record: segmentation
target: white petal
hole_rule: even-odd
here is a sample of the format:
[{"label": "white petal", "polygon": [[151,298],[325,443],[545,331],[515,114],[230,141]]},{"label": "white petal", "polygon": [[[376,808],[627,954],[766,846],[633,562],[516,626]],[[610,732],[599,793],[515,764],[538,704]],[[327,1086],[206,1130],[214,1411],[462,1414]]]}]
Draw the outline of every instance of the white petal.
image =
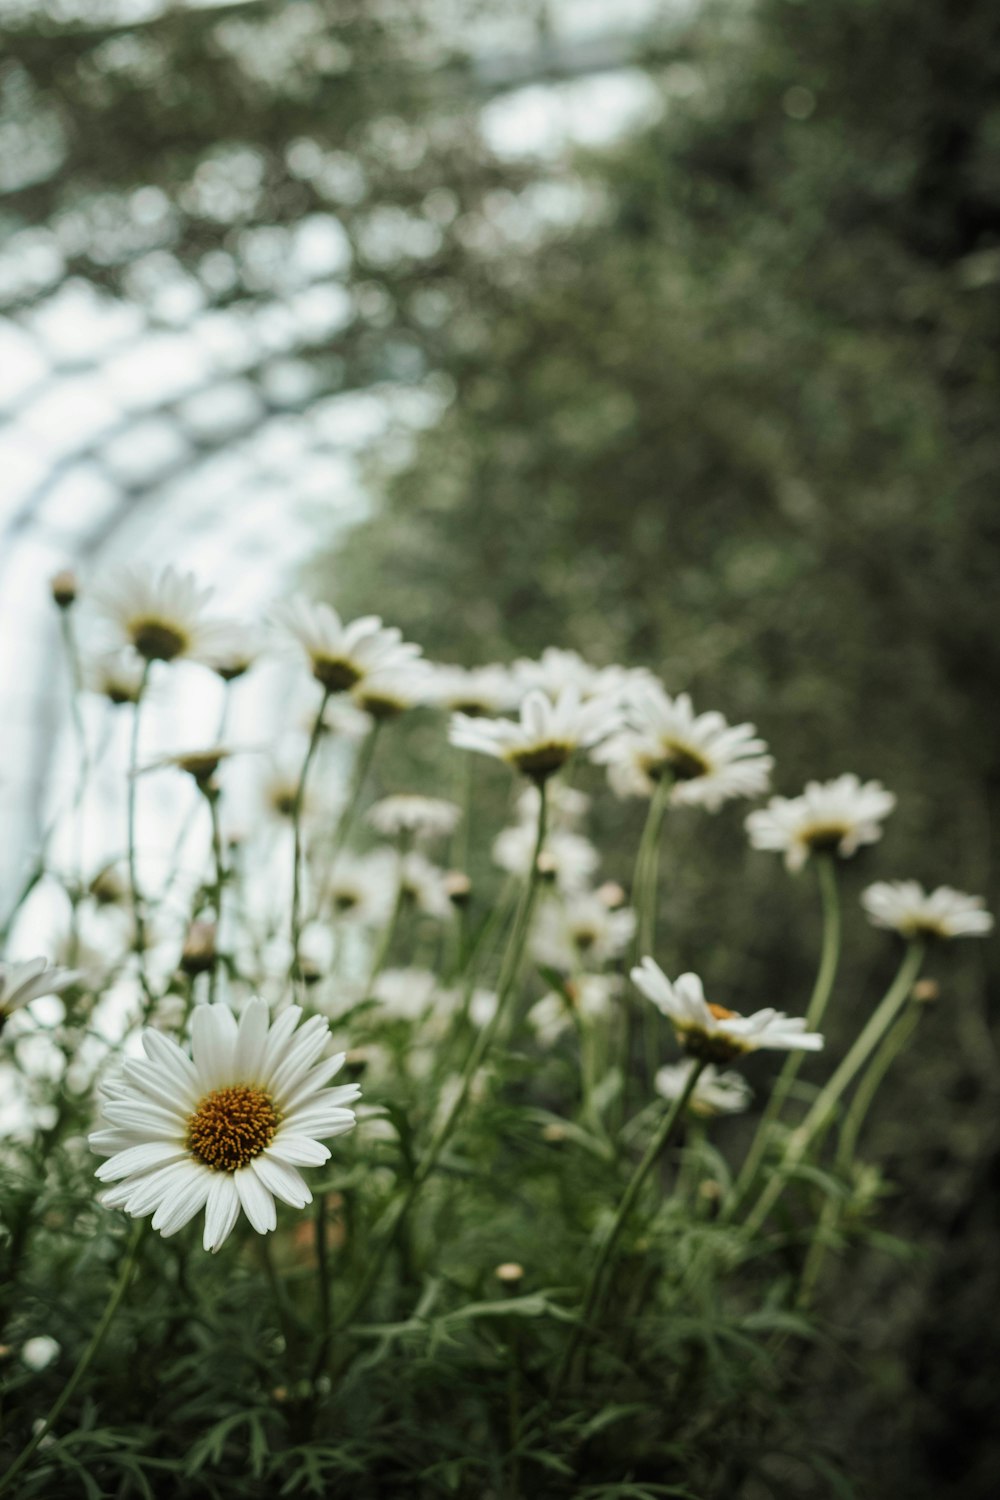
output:
[{"label": "white petal", "polygon": [[253,1159],[250,1166],[267,1189],[282,1201],[295,1208],[304,1208],[312,1199],[311,1192],[298,1171],[293,1167],[265,1153]]},{"label": "white petal", "polygon": [[207,1092],[234,1082],[233,1070],[237,1032],[235,1015],[223,1002],[196,1006],[192,1020],[192,1047],[199,1083]]},{"label": "white petal", "polygon": [[210,1183],[206,1203],[206,1213],[203,1244],[206,1251],[216,1252],[232,1231],[239,1213],[240,1199],[231,1175],[223,1172],[215,1172]]},{"label": "white petal", "polygon": [[101,1182],[111,1182],[133,1175],[140,1174],[183,1158],[186,1154],[184,1147],[170,1142],[157,1141],[134,1145],[117,1153],[98,1167],[95,1175]]},{"label": "white petal", "polygon": [[317,1166],[328,1160],[331,1154],[328,1148],[315,1140],[280,1129],[275,1139],[264,1154],[290,1165]]},{"label": "white petal", "polygon": [[191,1162],[189,1173],[160,1205],[153,1217],[151,1227],[166,1238],[176,1233],[194,1217],[205,1204],[211,1184],[212,1172]]},{"label": "white petal", "polygon": [[234,1183],[245,1213],[252,1226],[258,1233],[265,1234],[276,1228],[276,1211],[273,1197],[264,1184],[260,1177],[248,1167],[234,1172],[233,1177]]}]

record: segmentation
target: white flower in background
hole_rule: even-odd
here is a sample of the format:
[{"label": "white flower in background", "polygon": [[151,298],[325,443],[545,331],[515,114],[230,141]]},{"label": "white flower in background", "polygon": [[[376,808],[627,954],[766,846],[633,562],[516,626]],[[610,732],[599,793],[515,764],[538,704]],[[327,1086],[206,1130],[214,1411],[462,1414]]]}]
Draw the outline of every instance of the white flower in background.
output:
[{"label": "white flower in background", "polygon": [[546,901],[540,908],[530,940],[531,953],[537,962],[566,971],[572,971],[582,964],[600,966],[621,955],[634,937],[636,923],[635,912],[628,907],[610,908],[596,892],[567,893],[564,898]]},{"label": "white flower in background", "polygon": [[194,574],[180,572],[171,566],[161,569],[145,565],[123,565],[91,593],[93,604],[111,624],[123,646],[130,646],[147,662],[188,658],[212,664],[215,652],[231,643],[233,627],[230,623],[210,619],[205,611],[214,591],[198,583]]},{"label": "white flower in background", "polygon": [[[539,872],[543,877],[553,879],[560,890],[568,892],[580,890],[587,885],[598,864],[598,855],[593,845],[579,834],[557,829],[546,836],[545,845],[539,857]],[[524,823],[502,830],[493,843],[492,852],[494,863],[503,870],[522,877],[529,873],[536,841],[535,829]]]},{"label": "white flower in background", "polygon": [[370,996],[378,1001],[387,1015],[394,1018],[414,1022],[423,1016],[433,1001],[438,982],[435,974],[428,970],[413,967],[384,969],[375,979]]},{"label": "white flower in background", "polygon": [[695,713],[689,696],[681,693],[672,699],[654,679],[636,687],[630,694],[626,711],[628,727],[594,751],[594,762],[607,765],[612,789],[620,796],[651,796],[658,782],[668,776],[672,783],[670,799],[674,805],[701,805],[714,812],[728,799],[754,796],[767,789],[774,762],[752,724],[729,725],[720,712]]},{"label": "white flower in background", "polygon": [[544,782],[567,762],[576,750],[594,745],[618,727],[620,715],[616,705],[601,699],[582,703],[576,687],[567,687],[554,701],[541,691],[530,691],[521,704],[519,721],[475,718],[457,714],[453,717],[450,732],[451,744],[499,758],[538,783]]},{"label": "white flower in background", "polygon": [[234,623],[229,625],[225,634],[221,633],[213,646],[208,659],[208,664],[224,682],[232,682],[245,675],[254,665],[263,653],[264,645],[258,630],[252,626]]},{"label": "white flower in background", "polygon": [[329,693],[347,692],[372,673],[405,670],[420,656],[421,647],[402,641],[401,632],[395,627],[384,627],[379,617],[367,615],[345,625],[336,611],[328,604],[310,602],[300,595],[274,611],[275,622],[297,641],[308,656],[314,676]]},{"label": "white flower in background", "polygon": [[371,807],[368,814],[368,822],[382,837],[390,838],[405,834],[428,839],[446,837],[454,831],[462,814],[457,804],[443,799],[407,794],[396,794],[385,797]]},{"label": "white flower in background", "polygon": [[34,1372],[40,1372],[49,1366],[58,1355],[61,1349],[59,1342],[50,1336],[40,1335],[27,1340],[21,1348],[21,1357],[25,1365]]},{"label": "white flower in background", "polygon": [[542,1044],[549,1047],[562,1033],[574,1025],[574,1013],[588,1022],[600,1021],[610,1016],[621,987],[620,978],[614,975],[585,974],[568,981],[562,990],[553,990],[540,999],[528,1012],[527,1021]]},{"label": "white flower in background", "polygon": [[139,699],[145,668],[145,661],[131,648],[96,653],[86,660],[84,667],[84,683],[90,691],[104,697],[114,705],[133,704]]},{"label": "white flower in background", "polygon": [[862,904],[873,925],[898,932],[908,938],[920,936],[945,939],[969,936],[986,936],[994,927],[994,918],[985,908],[984,898],[965,894],[945,885],[928,894],[917,881],[876,882],[862,893]]},{"label": "white flower in background", "polygon": [[262,746],[239,746],[216,745],[165,754],[141,768],[139,774],[162,769],[177,769],[191,777],[199,787],[205,788],[210,786],[221,764],[238,754],[263,752]]},{"label": "white flower in background", "polygon": [[684,973],[672,984],[652,958],[646,957],[630,972],[633,983],[673,1024],[679,1042],[690,1055],[712,1062],[724,1062],[742,1054],[762,1049],[781,1050],[820,1050],[823,1045],[823,1036],[805,1031],[806,1021],[768,1008],[747,1017],[705,1000],[701,979],[695,973]]},{"label": "white flower in background", "polygon": [[435,703],[444,709],[471,717],[494,716],[515,708],[522,695],[507,668],[500,665],[489,665],[470,669],[449,665],[436,665],[433,670],[430,696]]},{"label": "white flower in background", "polygon": [[174,1234],[205,1208],[204,1249],[216,1252],[233,1229],[241,1208],[258,1234],[276,1228],[275,1198],[300,1209],[312,1199],[298,1168],[323,1164],[332,1154],[324,1141],[352,1129],[356,1117],[348,1106],[359,1094],[358,1086],[327,1087],[344,1062],[344,1053],[327,1056],[330,1035],[327,1021],[315,1016],[298,1028],[301,1010],[290,1006],[270,1024],[267,1004],[255,999],[247,1004],[239,1021],[225,1004],[196,1005],[192,1020],[192,1059],[174,1042],[157,1031],[146,1031],[142,1038],[146,1059],[125,1061],[120,1079],[105,1085],[101,1129],[89,1137],[92,1150],[109,1158],[96,1172],[102,1182],[114,1184],[102,1194],[102,1203],[137,1217],[153,1214],[152,1227],[165,1236]]},{"label": "white flower in background", "polygon": [[634,688],[652,680],[646,668],[627,668],[616,665],[600,668],[594,667],[575,651],[548,646],[537,660],[521,659],[513,665],[512,676],[522,695],[532,690],[541,690],[554,699],[567,688],[576,689],[582,701],[597,698],[621,702]]},{"label": "white flower in background", "polygon": [[[358,744],[366,738],[372,729],[372,719],[348,698],[342,696],[330,698],[324,711],[323,724],[324,731],[333,737]],[[301,724],[305,732],[310,732],[315,719],[315,707],[313,703]]]},{"label": "white flower in background", "polygon": [[454,910],[448,888],[447,873],[427,860],[419,851],[411,851],[399,857],[397,872],[399,889],[403,897],[425,914],[440,919],[446,919],[452,916]]},{"label": "white flower in background", "polygon": [[795,798],[773,797],[765,807],[750,814],[745,821],[752,848],[783,853],[787,867],[794,871],[801,869],[811,853],[834,852],[843,857],[850,857],[863,845],[875,842],[882,836],[882,822],[893,810],[897,799],[877,781],[862,783],[856,775],[849,773],[825,783],[809,782],[801,795]]},{"label": "white flower in background", "polygon": [[418,658],[403,665],[371,670],[351,690],[351,699],[356,706],[377,721],[392,719],[409,710],[429,702],[432,689],[432,672],[429,664]]},{"label": "white flower in background", "polygon": [[[468,1018],[474,1026],[480,1029],[488,1024],[495,1014],[498,998],[495,991],[482,987],[475,987],[468,999]],[[439,998],[442,1014],[447,1014],[449,1020],[461,1013],[466,1001],[466,991],[462,986],[440,992]]]},{"label": "white flower in background", "polygon": [[[749,1106],[753,1091],[741,1075],[732,1071],[720,1072],[711,1064],[707,1064],[701,1072],[688,1104],[692,1113],[707,1117],[741,1112]],[[681,1062],[660,1068],[655,1077],[655,1088],[662,1097],[672,1102],[682,1095],[689,1079],[691,1070],[695,1063]]]},{"label": "white flower in background", "polygon": [[41,957],[26,961],[0,962],[0,1030],[10,1014],[43,996],[57,995],[75,983],[81,977],[78,971],[50,965],[48,959]]},{"label": "white flower in background", "polygon": [[382,926],[388,921],[396,895],[397,883],[396,876],[397,864],[391,850],[377,850],[362,856],[343,854],[339,857],[329,879],[328,896],[337,919],[363,926]]},{"label": "white flower in background", "polygon": [[[586,817],[591,805],[591,797],[559,780],[550,784],[546,794],[548,823],[552,828],[567,828],[575,831]],[[515,812],[518,820],[536,830],[540,806],[540,793],[538,787],[529,783],[522,787],[515,801]]]}]

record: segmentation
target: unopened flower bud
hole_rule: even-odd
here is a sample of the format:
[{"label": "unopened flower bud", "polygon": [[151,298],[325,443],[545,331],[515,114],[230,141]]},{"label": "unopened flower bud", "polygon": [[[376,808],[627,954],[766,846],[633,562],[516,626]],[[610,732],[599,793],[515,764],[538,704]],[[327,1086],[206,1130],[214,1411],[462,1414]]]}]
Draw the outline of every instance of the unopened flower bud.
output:
[{"label": "unopened flower bud", "polygon": [[932,1003],[940,999],[941,989],[939,982],[933,979],[925,978],[916,982],[913,987],[912,998],[916,1003]]},{"label": "unopened flower bud", "polygon": [[61,1346],[55,1339],[48,1336],[40,1335],[27,1340],[22,1348],[21,1353],[22,1360],[31,1370],[39,1372],[45,1369],[59,1354]]},{"label": "unopened flower bud", "polygon": [[543,1127],[542,1136],[546,1142],[554,1144],[562,1144],[567,1138],[567,1133],[564,1127],[557,1122],[550,1122]]},{"label": "unopened flower bud", "polygon": [[547,851],[543,850],[539,853],[536,864],[537,873],[540,879],[546,882],[551,882],[555,880],[558,870],[557,860]]},{"label": "unopened flower bud", "polygon": [[627,898],[624,888],[615,881],[607,881],[598,888],[596,893],[598,897],[609,910],[615,910],[625,905]]},{"label": "unopened flower bud", "polygon": [[49,583],[53,600],[60,610],[70,609],[78,595],[78,583],[75,573],[69,568],[58,570]]},{"label": "unopened flower bud", "polygon": [[123,877],[115,867],[109,866],[96,874],[90,883],[89,894],[98,905],[103,906],[118,905],[125,901],[128,891]]},{"label": "unopened flower bud", "polygon": [[469,876],[462,871],[454,870],[447,873],[444,880],[444,887],[448,898],[455,907],[461,908],[467,905],[471,897],[472,886]]},{"label": "unopened flower bud", "polygon": [[323,977],[323,971],[315,960],[303,955],[299,962],[299,972],[301,980],[306,986],[311,987],[319,983]]},{"label": "unopened flower bud", "polygon": [[216,958],[216,927],[213,922],[203,921],[193,921],[189,927],[183,946],[180,963],[181,970],[192,977],[211,970],[214,966]]},{"label": "unopened flower bud", "polygon": [[524,1268],[517,1262],[505,1262],[495,1268],[494,1274],[497,1280],[507,1288],[516,1287],[524,1277]]}]

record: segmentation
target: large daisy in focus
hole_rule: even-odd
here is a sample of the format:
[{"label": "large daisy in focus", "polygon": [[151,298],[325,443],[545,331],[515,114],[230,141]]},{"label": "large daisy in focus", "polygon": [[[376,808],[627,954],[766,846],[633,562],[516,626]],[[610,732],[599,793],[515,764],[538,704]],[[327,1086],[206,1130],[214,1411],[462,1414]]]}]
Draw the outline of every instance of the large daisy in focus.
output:
[{"label": "large daisy in focus", "polygon": [[105,1085],[101,1129],[89,1137],[92,1150],[109,1158],[96,1172],[101,1181],[112,1185],[102,1195],[102,1203],[139,1218],[152,1213],[152,1227],[166,1237],[176,1233],[204,1208],[204,1247],[214,1253],[229,1236],[242,1210],[258,1234],[276,1228],[275,1198],[300,1209],[312,1200],[299,1168],[322,1165],[332,1153],[323,1142],[351,1130],[356,1120],[349,1106],[361,1092],[356,1084],[327,1087],[344,1062],[344,1053],[326,1056],[330,1038],[327,1020],[315,1016],[299,1028],[300,1008],[289,1007],[270,1025],[267,1003],[253,999],[238,1019],[223,1003],[196,1007],[192,1023],[192,1058],[168,1037],[148,1029],[142,1037],[146,1059],[126,1061],[120,1078]]},{"label": "large daisy in focus", "polygon": [[921,937],[940,939],[988,935],[994,926],[993,916],[986,910],[983,898],[966,894],[944,885],[928,894],[917,881],[877,882],[862,892],[861,902],[873,925],[898,932],[906,938]]},{"label": "large daisy in focus", "polygon": [[820,1050],[823,1045],[822,1035],[806,1032],[806,1021],[768,1008],[746,1017],[706,1000],[700,977],[687,972],[671,983],[652,958],[647,957],[630,973],[633,983],[672,1023],[679,1042],[687,1054],[706,1061],[720,1063],[759,1049],[782,1050]]},{"label": "large daisy in focus", "polygon": [[850,857],[863,845],[875,842],[882,836],[882,822],[895,808],[896,798],[877,781],[862,783],[856,775],[848,773],[826,783],[810,782],[800,796],[793,798],[773,797],[766,807],[750,814],[745,821],[752,848],[783,853],[787,867],[794,871],[800,870],[812,853],[835,853],[842,857]]},{"label": "large daisy in focus", "polygon": [[596,763],[607,765],[611,787],[620,796],[651,796],[658,783],[668,777],[671,783],[670,801],[676,805],[701,805],[713,812],[731,798],[756,796],[767,789],[774,761],[751,723],[731,726],[719,712],[695,713],[690,697],[683,693],[671,698],[655,680],[635,686],[630,692],[627,711],[628,727],[596,750],[592,757]]},{"label": "large daisy in focus", "polygon": [[121,646],[131,646],[146,663],[189,658],[210,664],[232,644],[234,625],[208,617],[207,608],[213,590],[200,584],[193,573],[181,572],[170,566],[160,569],[146,565],[135,564],[122,566],[92,592],[93,604],[113,627]]},{"label": "large daisy in focus", "polygon": [[450,732],[450,742],[459,747],[499,758],[540,785],[566,764],[576,750],[593,746],[617,728],[620,722],[620,712],[613,702],[602,698],[582,701],[576,686],[567,686],[553,699],[541,690],[529,691],[521,704],[519,720],[473,718],[459,713],[453,716]]}]

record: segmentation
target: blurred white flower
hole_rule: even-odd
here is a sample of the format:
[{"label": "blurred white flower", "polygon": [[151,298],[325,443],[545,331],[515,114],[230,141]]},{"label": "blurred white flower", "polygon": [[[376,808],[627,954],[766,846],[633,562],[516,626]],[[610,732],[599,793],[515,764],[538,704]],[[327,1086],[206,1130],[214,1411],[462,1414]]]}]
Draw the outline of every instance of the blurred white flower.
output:
[{"label": "blurred white flower", "polygon": [[413,903],[419,911],[439,919],[446,919],[452,916],[453,908],[447,881],[447,873],[427,860],[419,851],[414,850],[400,856],[397,871],[399,889],[404,898]]},{"label": "blurred white flower", "polygon": [[[753,1091],[741,1075],[732,1071],[720,1072],[711,1064],[707,1064],[701,1073],[688,1104],[692,1113],[708,1117],[741,1112],[749,1106]],[[658,1069],[655,1078],[655,1088],[660,1095],[671,1102],[682,1095],[689,1079],[694,1062],[681,1062]]]},{"label": "blurred white flower", "polygon": [[749,814],[745,824],[751,844],[755,849],[784,853],[787,867],[794,871],[801,869],[811,853],[834,852],[843,857],[850,857],[863,845],[875,842],[882,836],[882,822],[893,810],[897,799],[877,781],[862,783],[856,775],[848,773],[826,783],[810,782],[800,796],[793,798],[773,797],[766,807]]},{"label": "blurred white flower", "polygon": [[598,967],[619,956],[634,937],[636,922],[635,912],[629,907],[610,908],[596,892],[569,892],[562,898],[545,901],[541,906],[530,939],[531,952],[537,962],[569,972],[583,964]]},{"label": "blurred white flower", "polygon": [[947,939],[968,936],[986,936],[994,927],[994,917],[986,910],[983,897],[971,896],[944,885],[928,894],[917,881],[876,882],[862,893],[862,904],[873,925],[898,932],[907,938],[919,936]]},{"label": "blurred white flower", "polygon": [[26,961],[0,962],[0,1028],[11,1013],[25,1006],[41,996],[57,995],[75,983],[80,977],[79,971],[50,966],[48,958],[42,957]]},{"label": "blurred white flower", "polygon": [[397,1019],[414,1022],[420,1019],[431,1005],[438,983],[436,975],[428,970],[413,967],[385,969],[377,975],[371,990],[371,997],[378,1001],[387,1015]]},{"label": "blurred white flower", "polygon": [[115,1184],[101,1195],[101,1202],[138,1218],[153,1213],[152,1227],[166,1237],[175,1233],[205,1208],[204,1249],[217,1251],[232,1231],[242,1208],[255,1231],[264,1235],[276,1227],[275,1197],[299,1209],[312,1200],[298,1167],[322,1165],[332,1153],[323,1141],[350,1131],[356,1120],[349,1106],[359,1094],[358,1086],[327,1087],[344,1062],[344,1053],[326,1057],[330,1036],[327,1021],[315,1016],[296,1029],[302,1010],[288,1006],[271,1025],[266,1003],[255,999],[245,1006],[239,1021],[224,1004],[199,1005],[192,1015],[192,1057],[156,1030],[143,1033],[144,1060],[126,1060],[120,1078],[105,1085],[101,1129],[89,1137],[92,1150],[109,1158],[96,1172],[100,1181]]},{"label": "blurred white flower", "polygon": [[273,611],[275,622],[299,643],[309,659],[314,676],[329,693],[347,692],[372,673],[405,670],[420,656],[421,647],[403,640],[397,627],[384,627],[379,617],[367,615],[345,625],[336,611],[328,604],[311,602],[300,595]]},{"label": "blurred white flower", "polygon": [[[542,875],[553,879],[560,890],[571,892],[584,888],[599,864],[597,851],[588,840],[577,834],[557,829],[546,837],[544,848],[539,857],[539,870]],[[528,874],[536,842],[536,831],[525,822],[502,830],[492,845],[493,860],[500,869],[522,877]]]},{"label": "blurred white flower", "polygon": [[689,696],[683,693],[672,699],[654,679],[639,685],[630,693],[626,713],[628,727],[595,750],[591,759],[608,766],[610,786],[620,796],[651,796],[657,783],[666,776],[672,780],[670,799],[674,805],[701,805],[714,812],[730,798],[754,796],[767,789],[773,761],[752,723],[730,726],[719,712],[695,713]]},{"label": "blurred white flower", "polygon": [[147,662],[188,658],[211,664],[215,653],[231,644],[233,627],[230,623],[211,619],[205,611],[214,591],[199,584],[194,574],[181,572],[170,566],[161,569],[141,564],[122,565],[102,584],[94,588],[91,597],[95,607],[111,624],[122,646],[130,646]]},{"label": "blurred white flower", "polygon": [[84,665],[84,683],[89,690],[104,697],[113,705],[134,704],[139,696],[145,671],[145,662],[133,648],[127,648],[97,653],[87,658]]},{"label": "blurred white flower", "polygon": [[396,895],[396,861],[391,850],[376,850],[362,856],[344,854],[339,857],[329,879],[328,894],[337,919],[365,926],[381,926],[388,921]]},{"label": "blurred white flower", "polygon": [[471,669],[449,665],[435,665],[429,692],[431,699],[442,708],[471,717],[490,716],[500,714],[516,707],[522,695],[507,668],[500,665],[489,665]]},{"label": "blurred white flower", "polygon": [[805,1032],[806,1021],[768,1008],[747,1017],[705,1000],[702,982],[695,973],[684,973],[672,984],[652,958],[646,957],[631,972],[632,983],[673,1023],[679,1042],[690,1055],[716,1063],[728,1061],[741,1054],[761,1049],[784,1050],[820,1050],[824,1040],[819,1034]]},{"label": "blurred white flower", "polygon": [[616,665],[600,668],[594,667],[575,651],[548,646],[537,660],[519,659],[513,666],[512,675],[521,695],[533,690],[541,690],[554,699],[568,687],[577,691],[581,700],[600,699],[620,702],[635,688],[651,680],[651,675],[646,668],[627,668]]},{"label": "blurred white flower", "polygon": [[27,1367],[36,1373],[46,1369],[60,1353],[61,1347],[58,1341],[51,1337],[43,1335],[39,1335],[28,1339],[21,1348],[21,1358]]},{"label": "blurred white flower", "polygon": [[616,705],[603,699],[582,702],[576,687],[566,687],[554,701],[541,691],[530,691],[521,704],[519,721],[475,718],[456,713],[452,720],[450,739],[454,745],[501,759],[538,783],[544,782],[567,762],[576,750],[594,745],[618,727],[620,715]]},{"label": "blurred white flower", "polygon": [[420,838],[446,837],[454,831],[462,814],[455,803],[442,799],[410,794],[395,794],[383,798],[372,806],[368,814],[368,821],[375,830],[384,837],[390,838],[406,833]]},{"label": "blurred white flower", "polygon": [[[591,806],[591,797],[559,780],[550,784],[546,794],[549,826],[555,828],[565,828],[575,831],[586,816]],[[538,787],[529,783],[522,787],[515,801],[515,812],[519,821],[536,830],[540,804],[540,793]]]},{"label": "blurred white flower", "polygon": [[414,659],[401,666],[377,668],[366,674],[351,690],[351,699],[356,706],[378,721],[395,718],[405,712],[428,702],[432,687],[432,674],[429,664],[420,659]]},{"label": "blurred white flower", "polygon": [[610,1015],[621,987],[620,977],[614,975],[585,974],[568,981],[562,990],[553,990],[540,999],[528,1012],[527,1021],[542,1044],[548,1046],[574,1024],[574,1011],[588,1021],[598,1021]]}]

